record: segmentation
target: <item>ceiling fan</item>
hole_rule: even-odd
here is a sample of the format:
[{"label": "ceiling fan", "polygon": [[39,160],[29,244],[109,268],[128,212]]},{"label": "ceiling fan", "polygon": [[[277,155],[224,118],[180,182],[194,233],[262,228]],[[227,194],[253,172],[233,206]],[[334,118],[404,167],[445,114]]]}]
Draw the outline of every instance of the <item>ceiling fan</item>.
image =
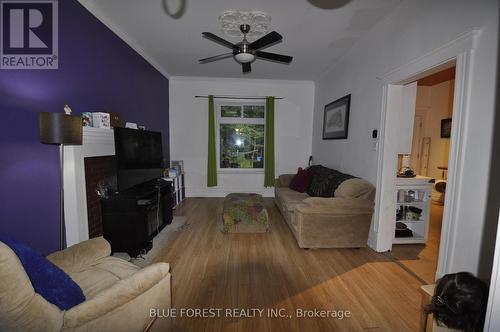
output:
[{"label": "ceiling fan", "polygon": [[292,61],[293,57],[279,54],[260,51],[260,50],[282,41],[283,37],[275,31],[271,32],[251,43],[247,41],[246,36],[250,30],[250,26],[247,24],[240,25],[240,30],[243,34],[243,39],[240,43],[234,44],[210,32],[203,32],[202,35],[207,38],[215,42],[232,49],[232,52],[222,54],[198,60],[202,64],[222,59],[232,57],[238,62],[242,64],[242,69],[243,73],[247,73],[251,71],[251,63],[257,58],[289,64]]}]

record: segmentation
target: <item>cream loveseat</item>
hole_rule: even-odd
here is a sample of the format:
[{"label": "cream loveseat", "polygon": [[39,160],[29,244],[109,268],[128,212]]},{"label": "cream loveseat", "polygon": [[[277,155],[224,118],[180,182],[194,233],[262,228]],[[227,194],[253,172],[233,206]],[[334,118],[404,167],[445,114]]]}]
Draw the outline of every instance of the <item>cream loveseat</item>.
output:
[{"label": "cream loveseat", "polygon": [[366,246],[373,212],[375,189],[370,183],[362,179],[356,178],[348,179],[341,183],[335,191],[335,198],[310,197],[307,193],[301,193],[288,188],[295,174],[285,174],[279,176],[275,183],[275,202],[295,237],[300,248],[357,248]]},{"label": "cream loveseat", "polygon": [[65,272],[81,287],[86,299],[84,302],[66,311],[62,311],[35,292],[31,283],[19,259],[9,246],[0,241],[0,331],[35,331],[39,332],[60,331],[143,331],[149,326],[151,331],[170,331],[170,320],[163,318],[153,319],[150,315],[150,309],[166,310],[171,307],[170,280],[169,265],[165,263],[157,263],[142,269],[124,260],[110,256],[111,250],[109,243],[101,237],[89,240],[52,254],[46,257]]}]

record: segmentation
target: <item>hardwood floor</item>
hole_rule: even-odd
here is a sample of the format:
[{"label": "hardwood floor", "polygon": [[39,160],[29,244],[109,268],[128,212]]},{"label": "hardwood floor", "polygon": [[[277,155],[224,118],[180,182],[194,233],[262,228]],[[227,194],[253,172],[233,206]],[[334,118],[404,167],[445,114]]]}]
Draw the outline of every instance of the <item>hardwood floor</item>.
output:
[{"label": "hardwood floor", "polygon": [[443,206],[431,204],[431,208],[428,240],[426,244],[398,245],[394,245],[390,254],[403,265],[420,278],[427,284],[431,284],[435,282],[435,275],[437,267],[437,262],[441,232],[443,210]]},{"label": "hardwood floor", "polygon": [[[180,312],[181,308],[207,308],[264,309],[263,317],[243,318],[230,317],[200,318],[175,317],[175,331],[379,331],[414,331],[418,330],[420,297],[418,290],[420,285],[419,281],[383,255],[368,249],[329,249],[307,250],[299,248],[291,232],[271,199],[264,199],[271,217],[271,230],[266,234],[223,234],[218,230],[223,199],[208,198],[204,199],[188,199],[177,209],[176,214],[186,216],[189,226],[179,231],[176,238],[163,249],[156,260],[171,263],[173,307]],[[296,318],[296,309],[350,310],[351,318]],[[267,317],[268,308],[285,309],[288,317]]]}]

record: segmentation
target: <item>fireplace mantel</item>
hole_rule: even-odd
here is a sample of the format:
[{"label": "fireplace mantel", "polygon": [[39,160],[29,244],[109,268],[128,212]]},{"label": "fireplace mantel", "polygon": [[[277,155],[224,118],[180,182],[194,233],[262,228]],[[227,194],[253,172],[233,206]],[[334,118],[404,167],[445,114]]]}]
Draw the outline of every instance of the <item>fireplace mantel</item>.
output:
[{"label": "fireplace mantel", "polygon": [[84,158],[115,155],[114,136],[113,130],[107,129],[83,127],[83,144],[80,146],[64,146],[64,191],[66,240],[67,246],[69,246],[83,241],[89,239],[86,188]]}]

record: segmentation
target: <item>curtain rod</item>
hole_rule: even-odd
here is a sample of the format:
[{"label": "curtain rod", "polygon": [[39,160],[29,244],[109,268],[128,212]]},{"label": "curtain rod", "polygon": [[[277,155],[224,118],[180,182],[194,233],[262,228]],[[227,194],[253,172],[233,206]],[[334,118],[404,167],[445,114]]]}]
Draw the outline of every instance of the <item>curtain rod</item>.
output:
[{"label": "curtain rod", "polygon": [[[217,99],[265,99],[268,97],[256,96],[226,96],[228,95],[222,96],[218,96],[214,95],[214,98]],[[210,96],[206,95],[196,95],[195,98],[207,98]],[[282,97],[275,97],[275,99],[285,99]]]}]

